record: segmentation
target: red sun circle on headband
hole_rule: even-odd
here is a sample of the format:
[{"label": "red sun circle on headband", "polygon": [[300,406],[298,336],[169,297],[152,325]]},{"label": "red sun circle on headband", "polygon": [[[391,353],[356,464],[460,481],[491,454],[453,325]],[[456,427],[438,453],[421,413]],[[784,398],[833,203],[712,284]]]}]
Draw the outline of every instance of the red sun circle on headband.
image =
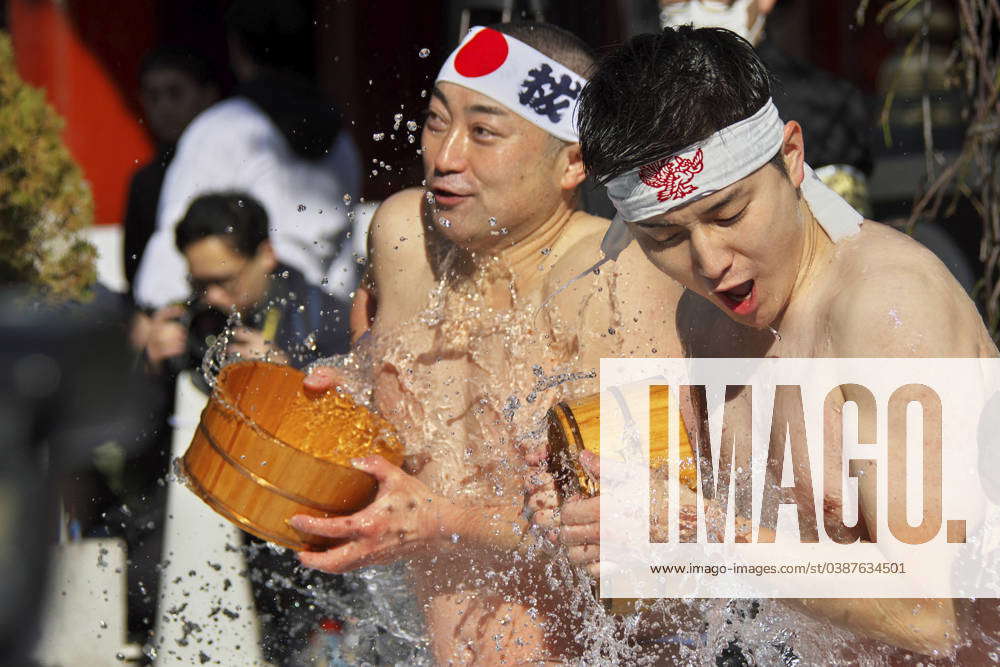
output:
[{"label": "red sun circle on headband", "polygon": [[488,28],[483,28],[457,53],[454,63],[455,70],[461,75],[469,78],[484,76],[493,72],[500,68],[507,59],[509,49],[505,37],[498,31]]}]

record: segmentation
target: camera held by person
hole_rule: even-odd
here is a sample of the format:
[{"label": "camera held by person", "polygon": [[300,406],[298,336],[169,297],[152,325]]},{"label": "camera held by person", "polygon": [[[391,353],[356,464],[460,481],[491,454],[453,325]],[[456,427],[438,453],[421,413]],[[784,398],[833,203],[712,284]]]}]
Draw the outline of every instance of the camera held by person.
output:
[{"label": "camera held by person", "polygon": [[187,263],[191,293],[188,303],[170,305],[152,314],[144,330],[133,335],[144,345],[150,369],[157,372],[198,368],[208,348],[225,329],[229,316],[237,314],[239,323],[230,331],[226,355],[247,358],[263,358],[300,367],[320,357],[348,351],[347,319],[348,305],[305,280],[300,272],[283,264],[276,256],[268,237],[269,219],[264,209],[255,199],[243,192],[206,194],[194,200],[176,228],[176,244]]}]

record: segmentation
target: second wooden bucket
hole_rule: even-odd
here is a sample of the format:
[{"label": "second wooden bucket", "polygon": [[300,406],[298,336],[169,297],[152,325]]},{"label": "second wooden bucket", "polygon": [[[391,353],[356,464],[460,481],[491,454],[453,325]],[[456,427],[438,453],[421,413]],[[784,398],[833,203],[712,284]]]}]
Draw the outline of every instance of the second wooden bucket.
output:
[{"label": "second wooden bucket", "polygon": [[[593,495],[599,492],[599,484],[588,475],[578,460],[583,449],[600,455],[600,439],[601,409],[600,393],[578,399],[557,404],[548,413],[549,466],[558,486],[568,492],[579,490],[588,495]],[[667,410],[670,398],[668,386],[652,386],[649,390],[649,412],[630,416],[634,419],[648,418],[650,432],[650,466],[655,469],[667,462],[668,425]],[[682,418],[679,439],[680,479],[690,488],[694,489],[696,478],[695,461],[687,430]],[[617,419],[622,419],[622,415],[616,414]]]}]

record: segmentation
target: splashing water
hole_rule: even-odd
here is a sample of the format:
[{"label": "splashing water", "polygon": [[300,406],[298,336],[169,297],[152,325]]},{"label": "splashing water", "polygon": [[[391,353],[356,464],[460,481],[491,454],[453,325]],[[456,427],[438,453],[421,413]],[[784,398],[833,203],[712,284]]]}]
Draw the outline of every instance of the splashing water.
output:
[{"label": "splashing water", "polygon": [[[649,603],[642,616],[614,616],[595,600],[592,580],[572,567],[563,553],[532,530],[525,534],[521,549],[502,558],[403,562],[390,568],[370,568],[345,577],[343,586],[317,585],[304,587],[292,580],[275,581],[275,586],[297,589],[318,608],[346,622],[342,653],[353,664],[432,664],[423,613],[434,600],[453,605],[458,615],[483,626],[494,646],[476,649],[498,654],[473,656],[483,662],[498,662],[521,641],[517,629],[532,622],[569,645],[554,657],[585,665],[677,663],[714,664],[722,655],[754,664],[880,664],[885,658],[877,650],[864,648],[854,636],[808,619],[775,601],[661,600]],[[525,447],[545,440],[545,413],[555,402],[596,393],[596,373],[579,365],[580,332],[575,320],[536,322],[537,314],[551,302],[551,296],[536,310],[523,303],[501,266],[489,264],[463,274],[455,253],[447,253],[441,263],[441,277],[414,316],[390,330],[375,332],[351,358],[321,361],[357,371],[351,391],[396,425],[418,476],[436,492],[469,506],[481,507],[486,521],[492,508],[523,503],[523,480],[530,470],[521,457]],[[599,271],[606,257],[557,290],[590,276],[593,291],[614,299],[613,273]],[[222,336],[202,367],[211,382],[226,361]],[[511,284],[504,307],[498,307],[489,285]],[[457,624],[448,640],[461,647],[472,641]]]}]

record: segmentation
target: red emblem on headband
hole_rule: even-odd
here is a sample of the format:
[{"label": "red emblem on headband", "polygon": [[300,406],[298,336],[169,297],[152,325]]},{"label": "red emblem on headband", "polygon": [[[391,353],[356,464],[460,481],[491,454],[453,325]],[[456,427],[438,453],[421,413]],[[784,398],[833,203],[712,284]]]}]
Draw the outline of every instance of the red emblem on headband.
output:
[{"label": "red emblem on headband", "polygon": [[489,28],[483,28],[469,42],[465,44],[457,54],[454,63],[455,70],[462,76],[473,78],[487,75],[499,69],[507,59],[509,48],[506,40],[502,33]]},{"label": "red emblem on headband", "polygon": [[668,201],[682,198],[698,189],[697,186],[691,184],[694,175],[701,172],[704,166],[702,149],[698,149],[692,158],[686,159],[679,156],[669,157],[639,168],[639,176],[643,183],[653,188],[662,188],[657,195],[658,201]]}]

